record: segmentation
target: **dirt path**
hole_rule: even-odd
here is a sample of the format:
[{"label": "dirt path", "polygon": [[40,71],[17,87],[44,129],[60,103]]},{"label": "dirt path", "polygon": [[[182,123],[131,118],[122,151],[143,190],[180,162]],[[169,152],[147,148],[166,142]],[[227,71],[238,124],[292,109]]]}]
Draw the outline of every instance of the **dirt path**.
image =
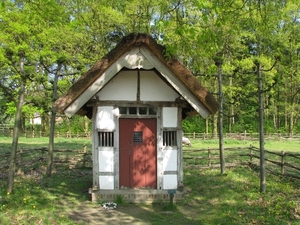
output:
[{"label": "dirt path", "polygon": [[69,217],[80,224],[87,224],[91,225],[100,224],[112,224],[116,225],[123,224],[132,224],[137,225],[141,224],[146,225],[151,223],[149,220],[149,216],[152,212],[151,209],[146,206],[137,205],[131,204],[127,204],[124,206],[118,206],[117,209],[112,210],[108,210],[104,209],[101,205],[93,204],[89,202],[85,202],[74,210],[69,212]]}]

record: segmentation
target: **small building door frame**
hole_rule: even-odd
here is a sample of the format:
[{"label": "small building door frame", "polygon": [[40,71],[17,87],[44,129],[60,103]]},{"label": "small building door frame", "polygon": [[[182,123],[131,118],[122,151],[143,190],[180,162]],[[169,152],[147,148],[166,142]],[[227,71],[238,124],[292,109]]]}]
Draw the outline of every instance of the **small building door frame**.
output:
[{"label": "small building door frame", "polygon": [[121,118],[119,122],[119,130],[120,136],[119,153],[119,165],[120,171],[119,175],[120,183],[120,188],[152,188],[156,189],[157,185],[157,143],[156,132],[157,122],[155,118]]}]

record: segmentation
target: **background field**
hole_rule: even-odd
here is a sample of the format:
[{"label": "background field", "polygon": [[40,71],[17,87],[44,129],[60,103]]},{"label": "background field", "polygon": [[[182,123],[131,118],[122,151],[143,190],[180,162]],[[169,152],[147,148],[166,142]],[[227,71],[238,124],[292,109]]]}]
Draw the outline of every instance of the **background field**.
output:
[{"label": "background field", "polygon": [[[267,174],[266,193],[259,193],[259,171],[246,166],[225,169],[227,175],[221,176],[219,169],[202,169],[184,168],[184,188],[186,193],[184,200],[173,205],[168,202],[159,202],[152,204],[137,204],[125,203],[120,199],[116,199],[118,206],[116,210],[103,210],[100,199],[98,203],[90,203],[90,196],[87,191],[92,185],[92,174],[90,169],[78,168],[71,169],[66,165],[55,165],[53,177],[49,178],[43,175],[45,164],[36,164],[35,170],[16,177],[15,189],[14,193],[6,193],[6,179],[0,180],[0,224],[92,224],[192,224],[273,224],[278,225],[287,224],[300,224],[300,194],[299,190],[300,184],[299,180],[290,180],[277,176]],[[55,148],[68,149],[82,149],[83,145],[87,144],[89,152],[91,150],[90,141],[86,139],[63,139],[56,139]],[[47,147],[47,138],[42,139],[20,138],[20,147],[29,148]],[[265,143],[271,149],[280,151],[284,149],[296,152],[297,142]],[[197,141],[192,140],[193,148],[218,147],[218,140]],[[255,145],[255,143],[231,140],[226,140],[225,147]],[[0,138],[1,151],[9,151],[12,141],[8,138]],[[190,147],[184,147],[187,152]]]},{"label": "background field", "polygon": [[[66,138],[60,137],[55,139],[55,149],[68,149],[79,150],[83,148],[83,145],[87,145],[87,149],[91,151],[91,139],[85,138]],[[265,149],[270,150],[281,151],[283,150],[293,152],[300,152],[300,141],[297,139],[293,140],[265,140]],[[19,147],[28,148],[44,147],[48,147],[48,138],[44,137],[38,138],[31,138],[19,137]],[[217,139],[202,140],[198,139],[190,139],[192,143],[192,148],[219,148],[219,140]],[[259,141],[248,141],[232,139],[224,139],[224,148],[229,147],[248,147],[251,145],[259,147]],[[0,152],[6,152],[11,150],[12,139],[9,137],[0,137]]]}]

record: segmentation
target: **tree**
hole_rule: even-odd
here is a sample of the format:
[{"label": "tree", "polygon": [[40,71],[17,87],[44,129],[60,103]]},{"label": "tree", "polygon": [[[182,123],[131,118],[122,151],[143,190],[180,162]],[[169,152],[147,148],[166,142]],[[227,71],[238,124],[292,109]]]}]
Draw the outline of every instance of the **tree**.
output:
[{"label": "tree", "polygon": [[[2,4],[0,9],[2,16],[2,22],[3,34],[0,39],[0,42],[4,49],[0,58],[4,59],[1,68],[7,71],[12,76],[6,77],[4,75],[4,80],[2,83],[2,90],[4,90],[8,93],[14,93],[13,88],[16,88],[18,94],[10,97],[15,102],[16,108],[11,154],[9,168],[7,192],[12,192],[14,184],[14,178],[16,159],[16,155],[18,144],[19,131],[22,108],[24,103],[26,83],[31,74],[32,70],[31,64],[34,58],[34,55],[32,49],[32,36],[34,35],[35,29],[31,29],[31,24],[28,18],[28,10],[22,3],[6,1]],[[7,84],[14,84],[14,86],[4,86]]]}]

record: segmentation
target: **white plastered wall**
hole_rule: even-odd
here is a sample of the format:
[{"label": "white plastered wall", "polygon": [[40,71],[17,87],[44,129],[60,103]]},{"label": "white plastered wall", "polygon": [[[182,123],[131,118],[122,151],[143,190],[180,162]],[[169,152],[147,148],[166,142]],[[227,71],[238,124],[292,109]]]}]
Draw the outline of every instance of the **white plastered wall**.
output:
[{"label": "white plastered wall", "polygon": [[[140,97],[141,101],[175,101],[176,98],[180,95],[177,93],[168,85],[153,71],[142,71],[140,77],[140,90],[141,94]],[[151,84],[153,85],[148,85]]]},{"label": "white plastered wall", "polygon": [[[132,71],[122,71],[117,75],[109,81],[109,83],[98,92],[97,95],[101,101],[106,101],[136,101],[137,99],[138,71],[134,70]],[[140,101],[175,101],[176,98],[180,95],[175,91],[168,85],[153,71],[140,71]]]},{"label": "white plastered wall", "polygon": [[[98,165],[96,165],[99,176],[99,188],[102,189],[106,189],[110,190],[114,189],[114,162],[115,154],[114,147],[102,147],[98,146],[97,148],[98,152]],[[96,126],[97,130],[96,134],[98,135],[98,131],[108,131],[112,132],[116,130],[116,125],[114,113],[114,108],[109,106],[104,106],[106,107],[98,107],[97,109],[96,120]],[[99,141],[97,140],[96,140],[96,144]],[[99,137],[97,135],[96,139]]]},{"label": "white plastered wall", "polygon": [[98,107],[96,119],[96,128],[99,130],[103,130],[114,131],[116,128],[115,117],[114,119],[115,109],[111,106],[107,106],[103,107]]},{"label": "white plastered wall", "polygon": [[[163,151],[163,189],[177,189],[178,183],[178,168],[177,164],[178,160],[178,146],[166,146]],[[172,129],[176,129],[178,126],[178,108],[176,107],[163,107],[162,111],[163,121],[163,128]]]},{"label": "white plastered wall", "polygon": [[100,100],[104,100],[129,101],[135,101],[136,99],[137,87],[137,72],[135,71],[121,71],[121,72],[111,79],[108,84],[104,87],[102,89],[97,95],[99,96]]}]

